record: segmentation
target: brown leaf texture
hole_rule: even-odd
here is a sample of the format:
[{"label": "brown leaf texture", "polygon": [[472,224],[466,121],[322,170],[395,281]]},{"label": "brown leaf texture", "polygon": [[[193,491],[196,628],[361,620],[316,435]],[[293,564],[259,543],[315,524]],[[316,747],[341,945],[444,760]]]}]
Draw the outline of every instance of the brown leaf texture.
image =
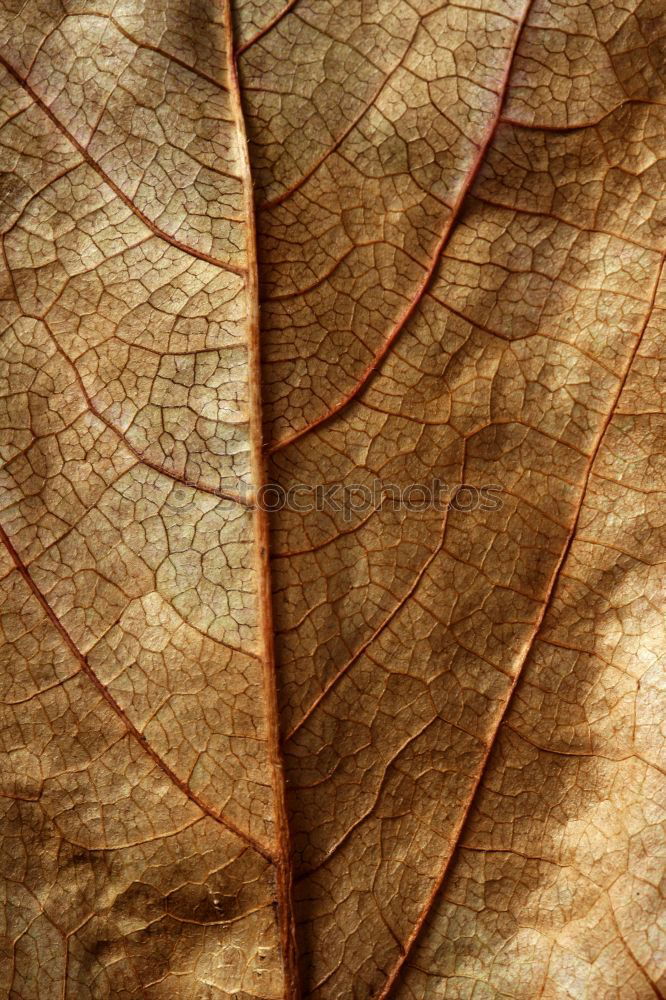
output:
[{"label": "brown leaf texture", "polygon": [[[660,1],[431,0],[4,0],[0,14],[2,294],[0,732],[2,914],[0,992],[13,1000],[643,1000],[666,994],[664,879],[666,456],[665,320],[666,28]],[[377,479],[404,488],[433,481],[500,489],[501,504],[469,510],[379,503],[367,509],[262,509],[261,486],[369,489]]]}]

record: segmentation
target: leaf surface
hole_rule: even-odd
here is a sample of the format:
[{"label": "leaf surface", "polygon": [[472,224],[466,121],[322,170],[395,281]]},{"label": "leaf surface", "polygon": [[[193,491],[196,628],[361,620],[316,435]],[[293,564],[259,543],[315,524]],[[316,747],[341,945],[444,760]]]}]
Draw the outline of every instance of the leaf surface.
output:
[{"label": "leaf surface", "polygon": [[[372,0],[210,3],[6,3],[2,11],[3,327],[2,617],[4,954],[2,988],[12,1000],[131,998],[210,1000],[445,1000],[646,998],[663,995],[664,647],[664,238],[664,33],[656,0],[626,4],[436,3]],[[373,493],[374,483],[496,486],[502,502],[470,509],[385,503],[282,507],[267,517],[258,500],[267,478],[283,488]]]}]

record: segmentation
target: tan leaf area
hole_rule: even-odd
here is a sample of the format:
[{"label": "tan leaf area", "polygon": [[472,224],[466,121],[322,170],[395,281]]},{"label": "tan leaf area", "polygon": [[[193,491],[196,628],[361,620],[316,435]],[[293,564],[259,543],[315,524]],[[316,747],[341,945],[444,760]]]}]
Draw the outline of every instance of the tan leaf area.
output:
[{"label": "tan leaf area", "polygon": [[[666,994],[666,751],[666,380],[666,26],[660,0],[232,0],[4,0],[0,9],[0,457],[0,872],[0,994],[12,1000],[643,1000]],[[496,504],[284,504],[267,513],[261,487],[357,496],[383,482],[402,492],[434,481],[498,495]]]}]

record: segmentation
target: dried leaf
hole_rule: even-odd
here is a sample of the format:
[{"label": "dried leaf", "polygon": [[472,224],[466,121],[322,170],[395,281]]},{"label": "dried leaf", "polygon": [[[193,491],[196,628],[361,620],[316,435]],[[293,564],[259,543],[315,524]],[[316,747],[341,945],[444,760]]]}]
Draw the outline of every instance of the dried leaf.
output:
[{"label": "dried leaf", "polygon": [[291,0],[98,4],[5,0],[0,21],[2,204],[2,637],[2,995],[15,1000],[349,1000],[644,1000],[666,991],[664,916],[664,516],[664,151],[666,147],[663,26],[658,0],[617,4]]}]

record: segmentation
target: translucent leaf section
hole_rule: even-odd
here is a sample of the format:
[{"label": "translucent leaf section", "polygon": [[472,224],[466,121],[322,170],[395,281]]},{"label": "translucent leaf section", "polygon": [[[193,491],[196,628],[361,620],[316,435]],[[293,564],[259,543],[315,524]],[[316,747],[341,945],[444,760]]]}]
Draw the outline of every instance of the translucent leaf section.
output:
[{"label": "translucent leaf section", "polygon": [[2,512],[2,842],[0,858],[6,893],[1,990],[12,998],[281,998],[285,986],[275,913],[275,818],[257,525],[251,497],[257,484],[255,412],[252,407],[254,284],[245,143],[230,59],[230,23],[222,8],[171,4],[154,12],[142,4],[5,5],[0,29],[3,39],[0,150],[3,171]]},{"label": "translucent leaf section", "polygon": [[[657,0],[235,0],[100,0],[6,0],[0,14],[0,232],[3,252],[0,531],[0,767],[2,907],[0,993],[13,1000],[646,1000],[666,993],[663,892],[666,489],[664,390],[666,109],[663,17]],[[268,520],[257,500],[267,461],[291,501]]]},{"label": "translucent leaf section", "polygon": [[659,932],[658,853],[663,847],[663,712],[663,535],[657,491],[663,487],[662,308],[665,104],[661,29],[653,5],[315,2],[300,0],[261,21],[252,3],[240,4],[242,72],[256,181],[264,296],[265,385],[274,477],[287,489],[303,483],[372,491],[375,483],[499,486],[500,506],[462,510],[367,504],[362,509],[282,510],[274,517],[274,577],[278,659],[305,995],[320,1000],[443,1000],[647,998],[663,990],[663,932]]}]

